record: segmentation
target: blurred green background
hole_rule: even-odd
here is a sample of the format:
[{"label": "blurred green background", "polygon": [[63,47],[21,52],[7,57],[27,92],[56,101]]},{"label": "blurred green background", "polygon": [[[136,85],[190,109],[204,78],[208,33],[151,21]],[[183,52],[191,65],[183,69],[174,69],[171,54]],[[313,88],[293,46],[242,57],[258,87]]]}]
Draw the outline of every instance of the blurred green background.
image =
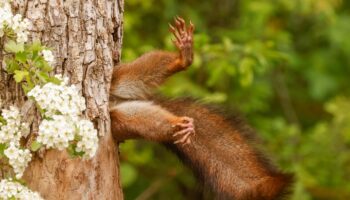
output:
[{"label": "blurred green background", "polygon": [[[195,61],[188,71],[180,73],[170,79],[160,92],[168,97],[190,96],[219,105],[229,110],[233,108],[241,112],[263,141],[263,146],[276,163],[284,170],[295,173],[296,180],[290,200],[328,199],[350,199],[350,46],[350,1],[342,0],[204,0],[125,0],[125,30],[122,58],[123,62],[131,61],[145,52],[155,49],[174,50],[167,25],[176,15],[183,16],[186,20],[191,19],[196,26],[195,37]],[[201,194],[191,173],[179,162],[175,156],[160,145],[141,141],[129,141],[121,145],[121,162],[122,180],[126,199],[200,199]]]}]

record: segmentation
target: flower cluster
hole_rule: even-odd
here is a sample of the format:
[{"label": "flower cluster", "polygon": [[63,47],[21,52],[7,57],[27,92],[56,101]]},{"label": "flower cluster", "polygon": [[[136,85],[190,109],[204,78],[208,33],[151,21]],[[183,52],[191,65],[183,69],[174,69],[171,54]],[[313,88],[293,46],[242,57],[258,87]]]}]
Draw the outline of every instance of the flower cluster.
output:
[{"label": "flower cluster", "polygon": [[43,86],[35,86],[27,95],[35,100],[43,113],[44,119],[39,126],[39,130],[37,140],[39,143],[43,144],[48,148],[56,148],[60,150],[66,149],[72,144],[76,145],[75,152],[82,152],[84,158],[90,158],[94,156],[96,152],[98,144],[98,139],[97,132],[94,128],[92,122],[82,119],[81,114],[86,109],[85,104],[85,99],[80,95],[78,89],[73,85],[67,87],[68,79],[63,79],[58,77],[62,81],[60,85],[57,85],[52,83],[48,83]]},{"label": "flower cluster", "polygon": [[19,146],[19,142],[21,137],[25,135],[28,131],[28,129],[27,124],[23,123],[21,123],[21,117],[19,111],[16,107],[11,106],[9,110],[3,109],[2,112],[2,118],[7,122],[4,124],[0,123],[0,144],[13,142],[16,146]]},{"label": "flower cluster", "polygon": [[11,12],[11,7],[8,0],[0,0],[0,37],[2,37],[7,29],[9,29],[13,31],[16,35],[17,42],[22,43],[22,42],[26,42],[28,39],[28,32],[27,30],[31,24],[29,20],[27,19],[23,19],[21,15],[19,14],[13,15],[12,10]]},{"label": "flower cluster", "polygon": [[21,119],[19,111],[16,107],[11,106],[9,110],[3,109],[2,112],[2,117],[5,121],[5,124],[0,123],[0,144],[9,144],[4,152],[5,156],[9,159],[9,163],[13,168],[17,178],[21,178],[24,171],[31,159],[31,155],[29,150],[27,149],[24,150],[20,148],[20,141],[21,137],[27,133],[29,129],[25,123],[21,123]]},{"label": "flower cluster", "polygon": [[55,148],[61,150],[63,150],[69,146],[69,142],[73,140],[74,140],[75,129],[74,125],[73,120],[69,120],[67,116],[59,115],[53,115],[51,119],[44,119],[41,123],[39,127],[39,134],[37,138],[37,141],[42,144],[45,144],[47,148]]},{"label": "flower cluster", "polygon": [[4,179],[0,181],[0,199],[10,199],[29,200],[42,200],[42,197],[36,192],[34,192],[30,190],[26,187],[17,182],[15,182],[10,179]]},{"label": "flower cluster", "polygon": [[12,166],[18,180],[20,178],[23,176],[23,173],[31,160],[32,156],[29,150],[27,149],[22,149],[18,147],[18,146],[11,142],[9,146],[4,152],[5,156],[9,159],[9,164]]},{"label": "flower cluster", "polygon": [[80,115],[82,111],[86,110],[85,104],[85,100],[79,93],[78,89],[74,85],[70,86],[67,86],[68,79],[64,79],[59,86],[53,83],[48,83],[43,86],[38,86],[40,85],[35,86],[32,90],[28,92],[27,97],[33,97],[36,102],[45,113],[45,117],[51,117],[58,114],[61,115],[72,116],[76,116]]},{"label": "flower cluster", "polygon": [[84,157],[87,158],[91,157],[90,158],[94,156],[97,150],[98,146],[98,140],[97,131],[94,127],[91,121],[87,120],[80,120],[77,125],[78,129],[78,134],[82,140],[78,141],[76,151],[79,152],[85,152]]},{"label": "flower cluster", "polygon": [[4,27],[5,29],[7,25],[11,23],[13,15],[11,9],[11,7],[8,1],[4,0],[1,0],[0,3],[0,36],[1,38],[4,34]]},{"label": "flower cluster", "polygon": [[44,58],[44,60],[51,64],[54,64],[55,58],[54,60],[54,56],[52,52],[53,51],[47,50],[42,50],[41,52]]}]

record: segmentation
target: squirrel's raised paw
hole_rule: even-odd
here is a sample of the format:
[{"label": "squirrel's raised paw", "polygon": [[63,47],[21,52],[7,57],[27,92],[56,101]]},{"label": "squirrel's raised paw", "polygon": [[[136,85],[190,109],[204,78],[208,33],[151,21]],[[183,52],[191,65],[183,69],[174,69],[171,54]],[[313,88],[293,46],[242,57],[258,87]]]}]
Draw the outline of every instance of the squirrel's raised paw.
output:
[{"label": "squirrel's raised paw", "polygon": [[188,48],[192,46],[194,26],[190,20],[189,26],[186,27],[186,25],[185,20],[179,17],[177,17],[174,19],[175,23],[173,27],[173,25],[169,24],[170,32],[172,32],[175,37],[175,41],[174,39],[173,41],[177,48],[181,50],[184,48]]},{"label": "squirrel's raised paw", "polygon": [[180,117],[180,122],[177,123],[173,126],[176,127],[178,131],[176,131],[173,135],[173,137],[178,138],[174,143],[175,144],[182,144],[184,145],[191,144],[191,136],[195,135],[195,129],[193,121],[194,121],[192,118],[188,117]]},{"label": "squirrel's raised paw", "polygon": [[179,17],[174,18],[174,25],[169,24],[170,32],[172,32],[175,38],[176,39],[172,40],[173,42],[180,52],[180,63],[183,69],[184,68],[185,68],[191,64],[193,60],[193,38],[194,26],[190,20],[188,27],[184,21],[185,20]]}]

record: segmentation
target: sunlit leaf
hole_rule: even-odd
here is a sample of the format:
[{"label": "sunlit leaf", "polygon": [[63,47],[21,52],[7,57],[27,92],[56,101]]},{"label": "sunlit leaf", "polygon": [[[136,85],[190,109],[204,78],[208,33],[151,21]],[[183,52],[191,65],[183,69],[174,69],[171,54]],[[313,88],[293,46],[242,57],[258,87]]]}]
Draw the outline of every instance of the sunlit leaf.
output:
[{"label": "sunlit leaf", "polygon": [[49,81],[50,79],[49,74],[45,72],[39,71],[41,72],[37,72],[36,74],[43,83],[45,83]]},{"label": "sunlit leaf", "polygon": [[39,150],[42,146],[42,144],[36,141],[32,142],[31,146],[31,150],[35,152],[35,151]]},{"label": "sunlit leaf", "polygon": [[5,51],[6,51],[10,53],[15,53],[19,52],[24,51],[24,44],[22,43],[16,43],[15,41],[11,40],[7,42],[6,42],[4,46]]},{"label": "sunlit leaf", "polygon": [[25,77],[29,75],[29,72],[25,70],[15,70],[14,73],[14,78],[17,83],[21,82]]},{"label": "sunlit leaf", "polygon": [[14,71],[19,69],[20,66],[19,65],[14,59],[6,58],[5,61],[6,67],[6,71],[11,74],[15,72]]},{"label": "sunlit leaf", "polygon": [[0,143],[0,158],[1,158],[5,156],[4,153],[4,152],[7,147],[8,146],[4,143]]},{"label": "sunlit leaf", "polygon": [[42,46],[40,41],[39,40],[35,40],[33,43],[28,46],[28,51],[34,52],[38,52],[44,49],[44,47]]},{"label": "sunlit leaf", "polygon": [[86,153],[82,151],[80,152],[76,151],[76,144],[69,144],[68,149],[67,147],[67,151],[72,158],[81,157]]}]

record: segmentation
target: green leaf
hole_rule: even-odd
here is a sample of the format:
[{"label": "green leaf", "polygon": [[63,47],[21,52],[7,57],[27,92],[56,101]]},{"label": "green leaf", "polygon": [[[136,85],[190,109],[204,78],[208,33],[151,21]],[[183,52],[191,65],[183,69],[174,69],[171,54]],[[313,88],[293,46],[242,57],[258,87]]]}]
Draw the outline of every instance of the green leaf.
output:
[{"label": "green leaf", "polygon": [[36,52],[40,51],[44,49],[44,45],[43,47],[41,43],[39,40],[35,40],[29,47],[28,45],[28,51]]},{"label": "green leaf", "polygon": [[15,59],[21,63],[23,64],[27,63],[27,57],[28,53],[26,52],[17,52],[15,56]]},{"label": "green leaf", "polygon": [[5,156],[4,153],[4,152],[7,147],[8,146],[4,143],[0,143],[0,158],[1,158]]},{"label": "green leaf", "polygon": [[31,59],[35,62],[38,57],[39,59],[39,53],[37,51],[33,51],[32,54],[32,58]]},{"label": "green leaf", "polygon": [[57,85],[61,84],[61,80],[55,77],[50,77],[48,78],[48,82],[49,82],[53,83]]},{"label": "green leaf", "polygon": [[40,71],[48,72],[52,71],[53,68],[40,56],[38,56],[37,60],[35,61],[35,65],[39,70],[40,68]]},{"label": "green leaf", "polygon": [[72,158],[81,157],[86,153],[82,151],[83,152],[77,152],[76,149],[76,144],[70,144],[67,149],[67,150],[69,154]]},{"label": "green leaf", "polygon": [[75,155],[79,157],[81,157],[86,153],[82,151],[83,152],[79,152],[75,151]]},{"label": "green leaf", "polygon": [[32,142],[31,146],[31,150],[35,152],[41,148],[42,146],[42,144],[36,141],[35,141],[33,142]]},{"label": "green leaf", "polygon": [[[46,111],[44,110],[46,109],[42,109],[38,103],[36,103],[36,107],[39,111],[42,117],[43,116],[44,116]],[[45,119],[46,119],[46,118],[45,117]]]},{"label": "green leaf", "polygon": [[26,76],[25,76],[28,87],[31,89],[35,87],[35,85],[32,80],[31,78],[33,77],[33,73],[30,74]]},{"label": "green leaf", "polygon": [[50,77],[49,78],[49,74],[45,72],[36,72],[36,74],[39,78],[41,82],[42,81],[44,83],[48,82]]},{"label": "green leaf", "polygon": [[19,52],[24,51],[24,44],[22,43],[16,43],[15,41],[11,40],[7,42],[7,44],[6,42],[4,46],[5,50],[6,51],[10,53],[15,53]]},{"label": "green leaf", "polygon": [[[77,141],[78,141],[82,140],[82,136],[81,136],[77,134],[74,136],[74,140]],[[79,132],[78,128],[76,131]]]},{"label": "green leaf", "polygon": [[13,176],[12,181],[22,184],[21,185],[27,186],[26,185],[28,184],[24,181],[26,180],[20,179],[18,179],[14,177]]},{"label": "green leaf", "polygon": [[20,67],[18,63],[13,59],[6,58],[5,60],[6,66],[6,71],[11,74],[13,74],[15,70],[21,69],[20,68]]},{"label": "green leaf", "polygon": [[70,144],[67,149],[68,152],[70,156],[74,157],[74,146],[71,144]]},{"label": "green leaf", "polygon": [[49,65],[46,61],[44,61],[42,67],[41,65],[41,70],[45,72],[51,72],[53,69],[53,67]]},{"label": "green leaf", "polygon": [[23,90],[26,94],[33,88],[24,83],[21,84]]},{"label": "green leaf", "polygon": [[29,72],[25,70],[15,70],[14,73],[15,74],[14,77],[15,81],[18,83],[22,81],[25,77],[29,75]]},{"label": "green leaf", "polygon": [[7,122],[1,115],[0,118],[0,127],[2,125],[6,125],[7,123]]}]

